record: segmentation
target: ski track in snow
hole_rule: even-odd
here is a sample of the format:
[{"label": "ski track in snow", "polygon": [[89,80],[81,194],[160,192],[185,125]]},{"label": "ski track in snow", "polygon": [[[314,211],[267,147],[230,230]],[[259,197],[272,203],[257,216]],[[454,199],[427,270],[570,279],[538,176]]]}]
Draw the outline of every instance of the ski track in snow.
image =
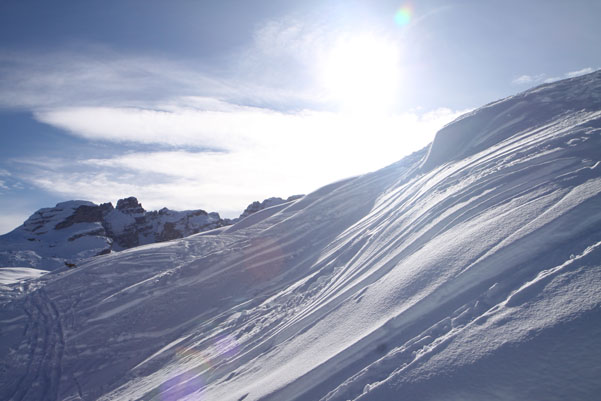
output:
[{"label": "ski track in snow", "polygon": [[44,289],[40,289],[27,297],[24,307],[29,319],[25,332],[25,336],[29,350],[28,360],[24,375],[18,377],[16,389],[8,398],[20,401],[26,399],[55,400],[59,399],[59,395],[63,354],[65,345],[62,322],[57,306],[45,293]]},{"label": "ski track in snow", "polygon": [[[601,389],[599,382],[601,350],[599,316],[601,312],[601,96],[601,72],[546,86],[485,106],[441,130],[432,146],[379,171],[332,184],[294,202],[265,209],[226,229],[97,257],[75,269],[54,271],[40,278],[3,287],[0,313],[3,363],[0,367],[0,398],[14,400],[344,400],[527,399],[531,400],[594,399]],[[563,387],[545,382],[562,383],[562,376],[571,378]],[[476,375],[485,386],[469,381]],[[560,347],[570,337],[579,341]]]}]

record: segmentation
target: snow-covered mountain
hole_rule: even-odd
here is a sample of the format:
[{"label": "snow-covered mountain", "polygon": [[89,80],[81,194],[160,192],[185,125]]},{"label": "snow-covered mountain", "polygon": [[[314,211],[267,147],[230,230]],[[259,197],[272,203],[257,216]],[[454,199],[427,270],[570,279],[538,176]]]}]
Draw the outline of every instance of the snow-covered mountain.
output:
[{"label": "snow-covered mountain", "polygon": [[158,211],[146,211],[135,197],[120,199],[115,208],[110,202],[99,205],[86,201],[75,200],[59,203],[55,207],[39,209],[21,225],[11,232],[0,237],[0,266],[13,266],[38,268],[51,270],[64,266],[64,263],[78,263],[86,258],[143,245],[171,240],[230,225],[260,210],[298,199],[301,196],[293,196],[285,200],[277,197],[269,198],[262,202],[254,201],[237,219],[223,219],[215,212],[208,213],[203,210],[176,211],[165,208]]},{"label": "snow-covered mountain", "polygon": [[110,202],[99,205],[85,201],[69,201],[60,203],[52,208],[44,208],[37,211],[20,226],[11,232],[0,237],[0,266],[22,266],[49,269],[63,267],[65,261],[76,262],[94,256],[146,244],[170,240],[231,224],[229,220],[220,218],[219,213],[208,213],[203,210],[175,211],[164,208],[158,211],[147,212],[135,197],[118,200],[115,208]]},{"label": "snow-covered mountain", "polygon": [[480,108],[440,130],[431,146],[381,170],[328,185],[294,202],[264,209],[227,228],[96,257],[75,270],[60,269],[2,292],[0,364],[0,398],[16,400],[442,400],[597,400],[601,391],[601,106],[601,71],[585,76],[545,85]]}]

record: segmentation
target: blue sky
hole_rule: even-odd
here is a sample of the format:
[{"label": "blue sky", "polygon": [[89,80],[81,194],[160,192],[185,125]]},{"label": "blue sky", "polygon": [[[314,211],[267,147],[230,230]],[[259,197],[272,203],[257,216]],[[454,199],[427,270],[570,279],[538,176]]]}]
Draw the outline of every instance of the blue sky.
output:
[{"label": "blue sky", "polygon": [[0,4],[0,183],[0,234],[17,226],[35,210],[69,199],[85,199],[99,203],[136,195],[147,210],[165,207],[176,209],[203,208],[233,218],[252,200],[309,192],[332,181],[380,168],[429,143],[437,129],[467,110],[542,83],[592,71],[601,67],[601,54],[599,50],[601,2],[595,1],[299,1],[70,1],[3,0]]}]

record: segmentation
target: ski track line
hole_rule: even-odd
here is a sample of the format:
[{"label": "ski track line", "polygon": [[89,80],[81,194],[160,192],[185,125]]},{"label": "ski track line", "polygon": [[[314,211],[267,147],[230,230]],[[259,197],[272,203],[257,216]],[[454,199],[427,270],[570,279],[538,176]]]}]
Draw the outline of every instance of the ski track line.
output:
[{"label": "ski track line", "polygon": [[[38,331],[39,325],[34,316],[35,310],[30,310],[30,303],[28,298],[23,307],[24,310],[28,318],[28,321],[24,333],[27,342],[30,346],[27,365],[25,370],[26,374],[18,380],[14,392],[10,395],[9,400],[22,400],[25,395],[21,389],[30,387],[31,383],[26,380],[30,375],[33,362],[38,347],[39,333]],[[27,387],[23,385],[27,383]]]},{"label": "ski track line", "polygon": [[29,318],[25,336],[30,349],[29,356],[25,373],[17,382],[15,389],[9,400],[22,401],[30,399],[39,399],[45,401],[55,401],[59,399],[60,383],[62,371],[62,361],[65,344],[63,328],[59,309],[53,301],[49,298],[43,288],[28,296],[24,306],[25,311]]}]

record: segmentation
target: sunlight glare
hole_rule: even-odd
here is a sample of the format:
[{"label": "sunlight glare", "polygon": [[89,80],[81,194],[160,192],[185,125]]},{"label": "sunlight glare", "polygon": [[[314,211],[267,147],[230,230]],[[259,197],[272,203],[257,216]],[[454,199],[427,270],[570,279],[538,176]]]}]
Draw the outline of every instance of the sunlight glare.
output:
[{"label": "sunlight glare", "polygon": [[399,75],[399,58],[397,46],[385,39],[368,34],[344,36],[338,39],[326,57],[322,68],[321,75],[328,97],[332,99],[345,110],[368,112],[383,112],[392,106],[398,93]]}]

